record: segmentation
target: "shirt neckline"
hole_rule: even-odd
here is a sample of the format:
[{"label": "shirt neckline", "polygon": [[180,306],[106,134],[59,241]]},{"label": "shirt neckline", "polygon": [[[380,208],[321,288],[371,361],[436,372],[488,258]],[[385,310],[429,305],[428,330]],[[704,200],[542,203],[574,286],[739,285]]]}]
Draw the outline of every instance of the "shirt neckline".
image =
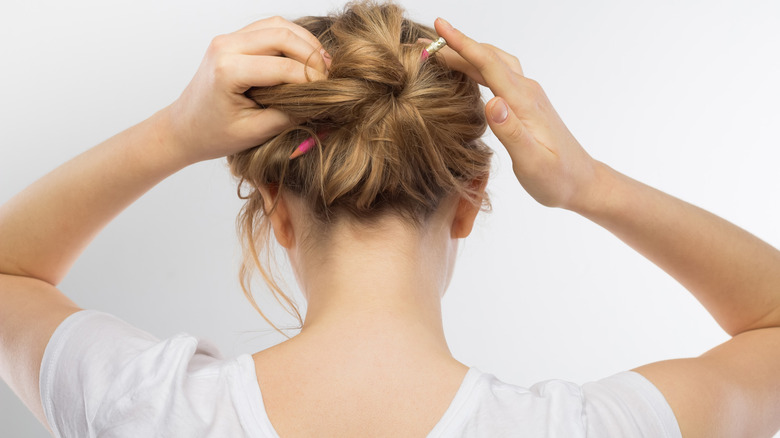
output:
[{"label": "shirt neckline", "polygon": [[[254,361],[250,354],[243,354],[236,358],[239,368],[240,377],[235,390],[244,394],[244,406],[236,405],[244,426],[251,435],[261,433],[274,438],[280,438],[273,426],[267,414],[259,385],[258,378]],[[427,438],[434,438],[442,435],[458,416],[483,373],[478,368],[471,366],[468,370],[460,386],[445,412],[427,436]]]}]

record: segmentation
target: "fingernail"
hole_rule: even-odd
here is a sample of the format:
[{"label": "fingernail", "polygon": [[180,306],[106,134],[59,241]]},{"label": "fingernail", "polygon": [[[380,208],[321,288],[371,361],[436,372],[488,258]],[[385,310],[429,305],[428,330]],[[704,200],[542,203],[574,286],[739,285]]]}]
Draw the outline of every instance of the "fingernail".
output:
[{"label": "fingernail", "polygon": [[321,48],[320,51],[322,57],[326,65],[326,77],[329,73],[329,69],[331,65],[332,61],[330,54],[323,48]]},{"label": "fingernail", "polygon": [[[330,68],[332,60],[330,54],[323,48],[319,50],[326,64],[326,70]],[[327,71],[326,74],[328,73]]]},{"label": "fingernail", "polygon": [[503,123],[507,119],[508,115],[508,109],[506,105],[502,99],[497,99],[493,105],[491,109],[491,118],[494,123]]},{"label": "fingernail", "polygon": [[446,20],[440,17],[438,19],[442,24],[445,30],[453,30],[453,26]]}]

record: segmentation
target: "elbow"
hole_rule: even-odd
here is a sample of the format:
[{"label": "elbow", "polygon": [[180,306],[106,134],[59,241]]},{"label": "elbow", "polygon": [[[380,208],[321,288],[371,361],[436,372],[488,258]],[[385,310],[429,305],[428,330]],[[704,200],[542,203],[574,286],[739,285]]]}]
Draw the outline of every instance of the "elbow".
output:
[{"label": "elbow", "polygon": [[6,257],[0,256],[0,275],[4,275],[21,277],[34,279],[42,281],[56,287],[62,280],[63,276],[55,273],[34,272],[33,270],[27,269],[14,262],[13,260],[8,260]]},{"label": "elbow", "polygon": [[722,324],[721,327],[732,337],[745,332],[755,330],[770,328],[780,328],[780,305],[771,309],[766,313],[752,322],[753,323],[738,325],[730,325]]}]

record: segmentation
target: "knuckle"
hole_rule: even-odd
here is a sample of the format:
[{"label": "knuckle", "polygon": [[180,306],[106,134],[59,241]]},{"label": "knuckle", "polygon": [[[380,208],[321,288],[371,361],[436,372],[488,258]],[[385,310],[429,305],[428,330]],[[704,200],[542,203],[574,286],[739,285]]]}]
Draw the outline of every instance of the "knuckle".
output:
[{"label": "knuckle", "polygon": [[269,22],[275,25],[281,25],[285,22],[288,21],[282,17],[278,15],[276,15],[269,18]]},{"label": "knuckle", "polygon": [[511,142],[519,142],[523,135],[523,127],[518,123],[512,123],[508,132],[507,137]]},{"label": "knuckle", "polygon": [[488,59],[491,64],[503,65],[503,61],[500,56],[500,55],[496,53],[497,52],[491,50],[490,52],[489,50],[487,55]]},{"label": "knuckle", "polygon": [[523,77],[523,82],[528,91],[531,96],[537,99],[544,95],[544,91],[540,83],[530,78]]},{"label": "knuckle", "polygon": [[499,53],[502,52],[497,47],[491,44],[486,43],[482,43],[482,46],[487,48],[486,52],[489,54],[491,60],[496,61],[502,61],[501,56]]},{"label": "knuckle", "polygon": [[475,66],[480,70],[492,65],[500,61],[500,60],[497,54],[491,50],[483,50],[478,62]]},{"label": "knuckle", "polygon": [[286,27],[279,27],[281,28],[276,28],[274,31],[276,37],[282,40],[288,40],[292,38],[294,34],[294,32],[290,29]]},{"label": "knuckle", "polygon": [[222,55],[216,58],[213,65],[214,74],[215,78],[223,78],[228,75],[231,67],[230,57]]},{"label": "knuckle", "polygon": [[212,53],[217,53],[225,51],[228,47],[230,38],[227,34],[222,34],[214,37],[210,42],[208,50]]}]

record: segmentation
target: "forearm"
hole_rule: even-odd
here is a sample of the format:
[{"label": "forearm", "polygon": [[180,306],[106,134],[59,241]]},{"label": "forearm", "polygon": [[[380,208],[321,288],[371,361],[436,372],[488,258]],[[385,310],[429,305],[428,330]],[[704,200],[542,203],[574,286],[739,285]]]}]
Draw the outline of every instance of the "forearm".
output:
[{"label": "forearm", "polygon": [[60,166],[15,196],[0,208],[0,273],[33,277],[55,285],[61,281],[76,258],[97,233],[120,212],[156,184],[187,164],[174,154],[165,130],[163,112],[159,112],[150,118],[118,134]]},{"label": "forearm", "polygon": [[780,252],[751,234],[715,215],[625,176],[603,164],[598,164],[599,195],[592,198],[597,200],[573,209],[579,213],[607,229],[672,276],[690,291],[713,316],[723,329],[732,336],[750,329],[780,325]]}]

